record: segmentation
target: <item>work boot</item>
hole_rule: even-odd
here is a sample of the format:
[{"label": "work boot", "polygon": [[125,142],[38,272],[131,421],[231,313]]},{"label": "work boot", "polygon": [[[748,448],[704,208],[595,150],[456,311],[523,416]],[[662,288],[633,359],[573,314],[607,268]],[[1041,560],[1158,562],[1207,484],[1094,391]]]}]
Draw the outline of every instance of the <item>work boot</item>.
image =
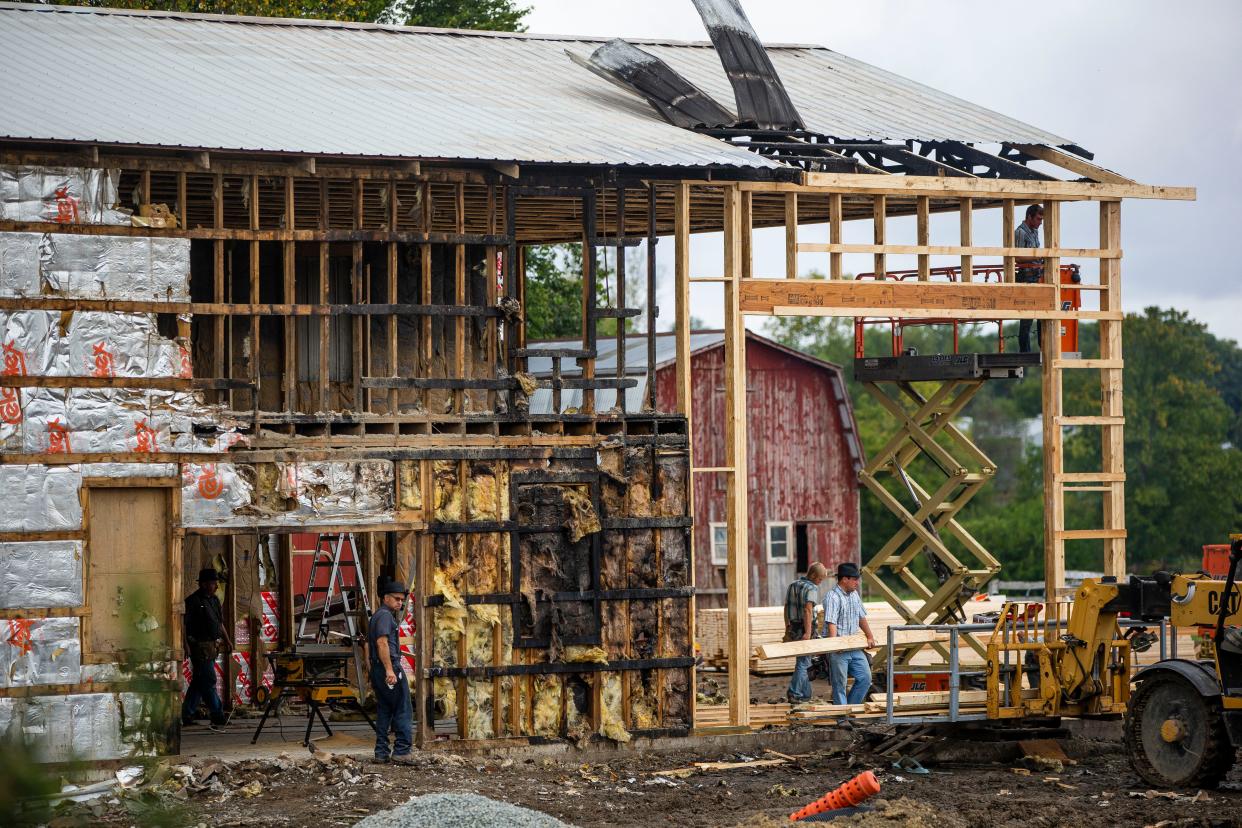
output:
[{"label": "work boot", "polygon": [[396,755],[392,757],[391,762],[396,765],[410,766],[415,764],[412,754],[404,754],[400,755]]},{"label": "work boot", "polygon": [[376,764],[389,764],[391,761],[390,757],[386,756],[375,756],[372,761]]}]

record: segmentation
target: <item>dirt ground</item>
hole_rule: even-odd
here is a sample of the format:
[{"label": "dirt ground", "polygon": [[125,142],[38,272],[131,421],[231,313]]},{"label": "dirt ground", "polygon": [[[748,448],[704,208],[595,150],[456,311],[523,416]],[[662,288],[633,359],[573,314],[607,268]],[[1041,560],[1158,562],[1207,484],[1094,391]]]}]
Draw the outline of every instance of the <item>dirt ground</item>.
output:
[{"label": "dirt ground", "polygon": [[365,815],[429,792],[474,792],[548,813],[576,826],[772,826],[788,823],[788,815],[864,769],[874,770],[883,784],[873,812],[837,824],[921,828],[976,826],[1060,826],[1086,822],[1099,825],[1242,826],[1242,765],[1217,792],[1150,792],[1128,767],[1119,744],[1070,740],[1061,743],[1077,763],[1059,771],[1037,770],[1016,774],[1012,763],[935,764],[925,776],[896,769],[864,749],[869,727],[856,730],[851,748],[800,753],[794,762],[767,767],[686,772],[691,762],[773,759],[768,753],[746,756],[728,752],[620,753],[605,763],[585,763],[563,755],[556,758],[482,758],[436,753],[421,754],[413,766],[378,765],[356,757],[290,750],[278,757],[230,762],[200,758],[192,760],[193,782],[173,765],[156,772],[157,783],[119,798],[61,809],[53,828],[93,825],[317,826],[350,825]]}]

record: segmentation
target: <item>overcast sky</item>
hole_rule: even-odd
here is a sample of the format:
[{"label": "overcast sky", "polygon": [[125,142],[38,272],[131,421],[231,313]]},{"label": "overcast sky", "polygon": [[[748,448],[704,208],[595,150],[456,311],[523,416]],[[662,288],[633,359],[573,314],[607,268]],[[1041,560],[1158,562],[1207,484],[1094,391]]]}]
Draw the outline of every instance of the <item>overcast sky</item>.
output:
[{"label": "overcast sky", "polygon": [[[1072,139],[1095,154],[1096,162],[1144,183],[1198,187],[1197,202],[1125,201],[1122,214],[1124,305],[1130,312],[1151,304],[1184,309],[1219,335],[1242,340],[1242,251],[1230,247],[1242,238],[1242,47],[1242,3],[1237,0],[1094,0],[1045,0],[1023,4],[978,0],[868,0],[864,4],[827,0],[742,0],[753,26],[765,42],[817,43]],[[535,6],[528,23],[532,32],[704,40],[707,36],[690,0],[526,0]],[[1095,228],[1084,214],[1063,235],[1063,244],[1089,247],[1096,239],[1074,239],[1078,226]],[[774,239],[770,252],[779,271],[779,249]]]}]

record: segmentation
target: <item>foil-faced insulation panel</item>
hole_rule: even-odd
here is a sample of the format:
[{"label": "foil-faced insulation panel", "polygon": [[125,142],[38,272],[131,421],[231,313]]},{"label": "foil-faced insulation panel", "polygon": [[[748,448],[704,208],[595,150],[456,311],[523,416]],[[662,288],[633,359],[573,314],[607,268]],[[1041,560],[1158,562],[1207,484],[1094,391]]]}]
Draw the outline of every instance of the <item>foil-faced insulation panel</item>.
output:
[{"label": "foil-faced insulation panel", "polygon": [[3,635],[0,639],[0,687],[60,684],[76,684],[80,681],[81,655],[79,638],[80,622],[79,618],[46,618],[42,619],[11,619],[0,623]]},{"label": "foil-faced insulation panel", "polygon": [[190,243],[189,239],[94,235],[53,234],[0,232],[0,297],[38,297],[52,295],[68,298],[161,301],[189,301]]},{"label": "foil-faced insulation panel", "polygon": [[129,225],[131,221],[129,211],[117,209],[118,197],[119,170],[68,167],[0,166],[0,220],[70,224],[96,224]]},{"label": "foil-faced insulation panel", "polygon": [[81,529],[82,515],[79,491],[81,484],[81,474],[78,466],[0,465],[0,492],[5,493],[0,499],[0,532],[26,532]]},{"label": "foil-faced insulation panel", "polygon": [[83,542],[72,540],[0,543],[0,609],[67,608],[81,606],[83,602]]}]

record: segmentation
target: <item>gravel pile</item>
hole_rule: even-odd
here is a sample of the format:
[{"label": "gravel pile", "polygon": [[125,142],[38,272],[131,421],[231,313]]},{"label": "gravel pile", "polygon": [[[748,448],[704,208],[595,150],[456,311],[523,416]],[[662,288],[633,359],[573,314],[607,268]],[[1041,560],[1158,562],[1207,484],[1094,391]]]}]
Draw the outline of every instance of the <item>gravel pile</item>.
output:
[{"label": "gravel pile", "polygon": [[540,812],[468,793],[436,793],[413,798],[405,803],[389,810],[375,813],[356,823],[354,828],[490,828],[495,825],[516,828],[573,828],[553,817]]}]

